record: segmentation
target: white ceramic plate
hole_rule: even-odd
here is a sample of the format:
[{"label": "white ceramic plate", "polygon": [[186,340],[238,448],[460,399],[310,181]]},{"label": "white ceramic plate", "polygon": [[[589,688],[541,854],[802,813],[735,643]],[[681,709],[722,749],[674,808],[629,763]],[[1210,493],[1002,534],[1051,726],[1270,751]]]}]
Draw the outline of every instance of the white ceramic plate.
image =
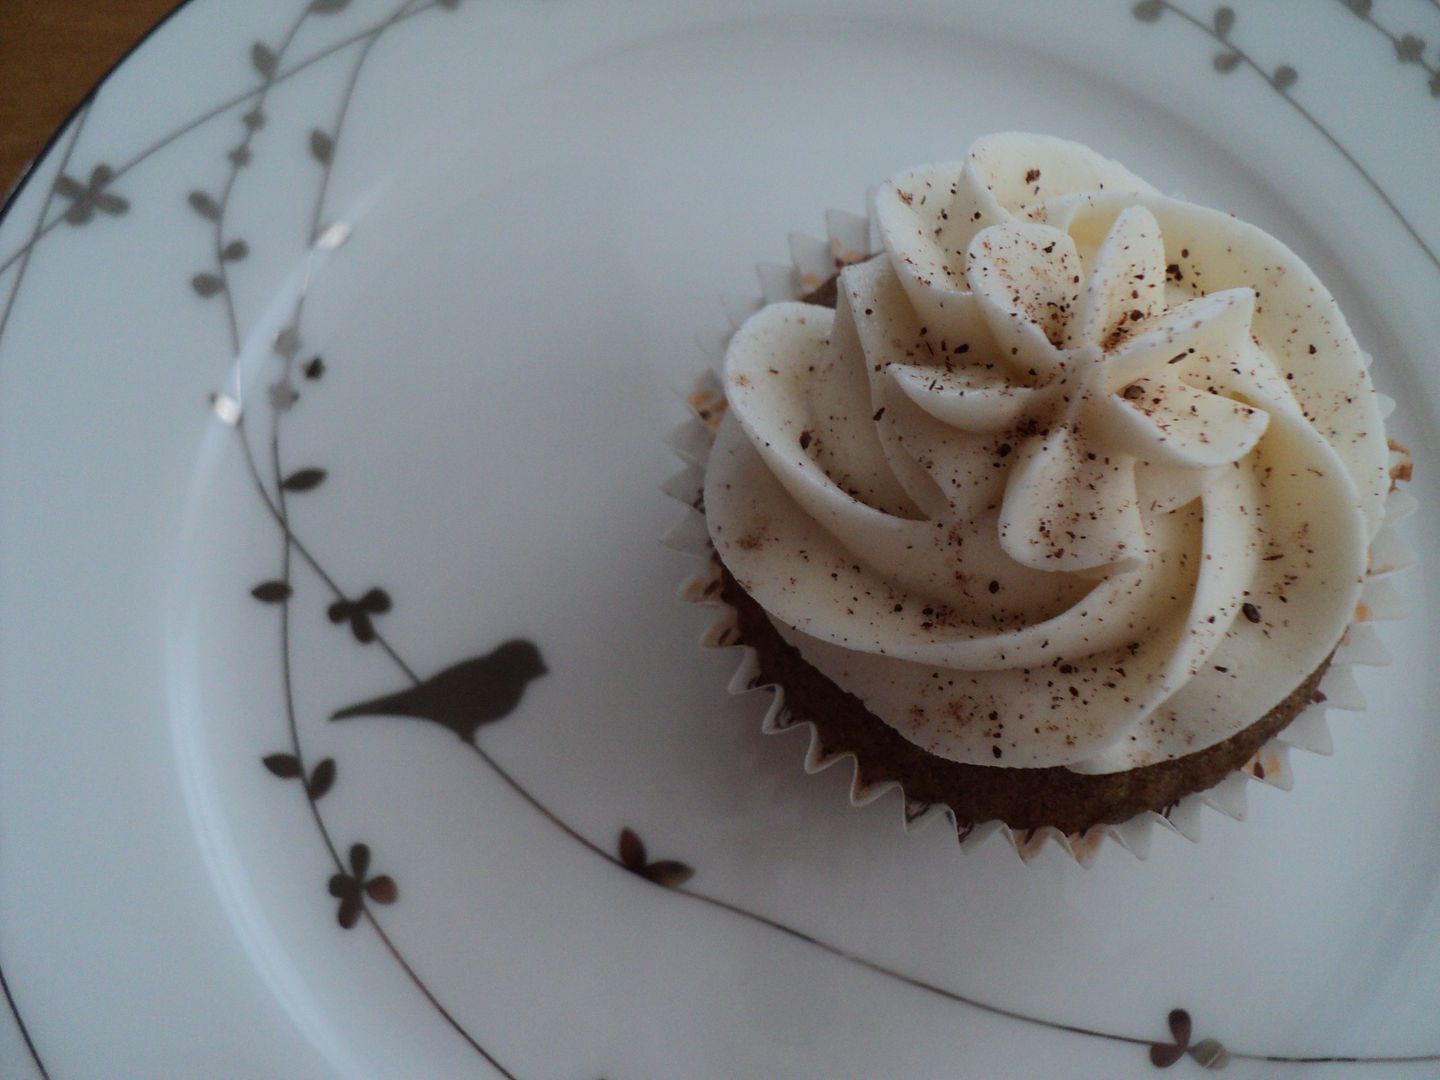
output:
[{"label": "white ceramic plate", "polygon": [[[1431,0],[1213,6],[1207,0],[1001,3],[745,0],[727,5],[471,0],[193,0],[115,72],[61,134],[5,210],[0,242],[0,968],[17,1021],[0,1044],[5,1077],[784,1077],[1149,1076],[1154,1054],[1195,1075],[1224,1048],[1236,1076],[1431,1077],[1440,1072],[1440,765],[1437,577],[1422,566],[1403,579],[1415,613],[1385,632],[1395,665],[1361,677],[1369,711],[1334,716],[1335,756],[1296,756],[1292,793],[1253,784],[1245,823],[1210,814],[1199,844],[1162,834],[1143,864],[1112,845],[1086,870],[1052,849],[1025,866],[1001,843],[961,857],[945,827],[904,836],[896,798],[851,810],[843,770],[803,776],[804,736],[762,737],[763,702],[724,693],[735,658],[695,648],[706,615],[672,599],[688,564],[656,543],[675,513],[657,487],[674,468],[661,442],[728,295],[751,293],[756,261],[784,261],[788,231],[819,232],[825,207],[863,209],[866,186],[908,164],[957,156],[977,133],[1014,127],[1067,134],[1119,158],[1159,185],[1232,210],[1289,241],[1332,286],[1400,408],[1394,430],[1418,452],[1412,542],[1434,533],[1440,224],[1433,173],[1440,156],[1440,5]],[[549,673],[526,682],[526,649],[436,684],[429,677],[513,638],[532,642]],[[336,709],[411,686],[428,680],[402,703],[419,715],[330,721]]]}]

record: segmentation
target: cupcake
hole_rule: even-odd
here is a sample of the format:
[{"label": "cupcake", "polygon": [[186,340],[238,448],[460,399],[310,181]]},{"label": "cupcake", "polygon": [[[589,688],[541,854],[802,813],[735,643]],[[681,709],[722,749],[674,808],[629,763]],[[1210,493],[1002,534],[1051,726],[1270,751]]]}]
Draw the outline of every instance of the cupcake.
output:
[{"label": "cupcake", "polygon": [[901,786],[912,816],[928,806],[947,812],[964,837],[1005,828],[1023,844],[1045,834],[1080,839],[1109,831],[1137,847],[1152,820],[1176,820],[1198,795],[1223,803],[1227,779],[1283,772],[1283,739],[1324,750],[1325,729],[1312,706],[1345,682],[1347,651],[1374,651],[1368,620],[1389,603],[1372,581],[1393,482],[1409,465],[1389,442],[1365,357],[1328,291],[1282,242],[1230,215],[1165,196],[1117,163],[1071,141],[1009,133],[978,140],[961,163],[923,166],[894,176],[875,193],[869,243],[852,222],[828,282],[812,264],[807,296],[767,304],[743,321],[725,348],[722,383],[693,400],[702,424],[690,448],[714,568],[697,593],[728,608],[717,643],[747,647],[746,686],[776,686],[784,702],[770,726],[813,725],[811,764],[853,755],[860,793]]}]

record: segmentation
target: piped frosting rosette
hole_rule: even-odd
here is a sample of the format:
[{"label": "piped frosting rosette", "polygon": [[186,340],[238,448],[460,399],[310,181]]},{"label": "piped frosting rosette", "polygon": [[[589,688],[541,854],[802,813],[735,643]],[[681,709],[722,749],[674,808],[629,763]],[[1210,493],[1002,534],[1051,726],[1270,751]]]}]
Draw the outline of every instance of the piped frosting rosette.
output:
[{"label": "piped frosting rosette", "polygon": [[[1376,574],[1405,560],[1386,524],[1395,462],[1363,355],[1328,291],[1284,244],[1229,215],[1165,196],[1114,162],[1060,139],[1007,133],[977,141],[963,163],[927,166],[898,175],[876,191],[868,241],[857,221],[833,213],[829,248],[795,240],[796,272],[761,271],[770,298],[843,262],[835,310],[793,301],[772,302],[742,322],[725,352],[723,390],[705,411],[718,421],[680,435],[702,472],[678,480],[676,494],[701,477],[708,538],[731,573],[809,663],[924,751],[961,763],[1110,773],[1173,759],[1217,744],[1259,720],[1342,647],[1322,688],[1350,687],[1346,649],[1379,650],[1351,621],[1396,607]],[[1307,712],[1298,741],[1327,748]],[[1272,769],[1251,770],[1285,784],[1289,774],[1270,746]],[[1134,840],[1149,824],[1109,830]]]}]

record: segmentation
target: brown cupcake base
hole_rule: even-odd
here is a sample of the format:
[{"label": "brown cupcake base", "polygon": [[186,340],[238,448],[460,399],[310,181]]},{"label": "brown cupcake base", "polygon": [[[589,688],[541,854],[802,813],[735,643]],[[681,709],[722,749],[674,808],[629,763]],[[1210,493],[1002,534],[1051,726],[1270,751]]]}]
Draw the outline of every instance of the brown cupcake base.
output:
[{"label": "brown cupcake base", "polygon": [[1024,769],[961,764],[933,755],[915,746],[803,659],[781,636],[760,607],[721,566],[721,598],[736,611],[739,640],[757,652],[760,671],[757,683],[783,686],[786,706],[794,720],[814,724],[824,755],[854,754],[861,785],[899,782],[910,800],[950,806],[963,839],[973,825],[999,820],[1018,832],[1050,826],[1072,835],[1101,824],[1119,824],[1147,810],[1163,812],[1188,795],[1207,790],[1244,765],[1316,697],[1318,685],[1329,665],[1329,659],[1302,681],[1288,697],[1258,721],[1220,744],[1177,759],[1113,774],[1082,775],[1060,767]]}]

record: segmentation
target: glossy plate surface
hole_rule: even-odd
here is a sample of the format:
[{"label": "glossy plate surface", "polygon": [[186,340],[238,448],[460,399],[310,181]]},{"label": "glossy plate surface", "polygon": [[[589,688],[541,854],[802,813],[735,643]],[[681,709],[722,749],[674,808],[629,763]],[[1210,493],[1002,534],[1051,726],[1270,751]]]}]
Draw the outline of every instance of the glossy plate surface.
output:
[{"label": "glossy plate surface", "polygon": [[[1425,559],[1401,579],[1412,613],[1381,632],[1395,663],[1360,673],[1368,711],[1332,714],[1334,756],[1294,755],[1292,792],[1253,783],[1243,824],[1210,813],[1199,844],[1160,834],[1146,863],[1111,845],[1085,870],[1054,849],[1025,866],[1001,843],[961,857],[944,825],[905,836],[895,796],[851,810],[846,769],[803,775],[804,735],[761,736],[762,701],[725,693],[735,657],[696,648],[707,615],[674,599],[692,564],[657,543],[677,509],[657,488],[677,467],[662,443],[729,298],[755,293],[755,263],[787,261],[787,233],[821,234],[827,207],[863,211],[866,186],[911,163],[958,157],[976,134],[1013,127],[1068,135],[1116,157],[1159,186],[1256,222],[1294,247],[1333,289],[1399,409],[1393,430],[1416,451],[1414,546],[1434,531],[1440,263],[1433,169],[1440,156],[1440,8],[1428,0],[1215,6],[1200,2],[811,4],[794,0],[705,5],[399,0],[193,0],[113,74],[37,165],[0,222],[0,967],[20,1021],[0,1032],[4,1076],[531,1077],[1142,1076],[1221,1063],[1235,1076],[1433,1077],[1440,1068],[1440,814],[1436,584]],[[399,693],[371,715],[331,722],[333,713]]]}]

